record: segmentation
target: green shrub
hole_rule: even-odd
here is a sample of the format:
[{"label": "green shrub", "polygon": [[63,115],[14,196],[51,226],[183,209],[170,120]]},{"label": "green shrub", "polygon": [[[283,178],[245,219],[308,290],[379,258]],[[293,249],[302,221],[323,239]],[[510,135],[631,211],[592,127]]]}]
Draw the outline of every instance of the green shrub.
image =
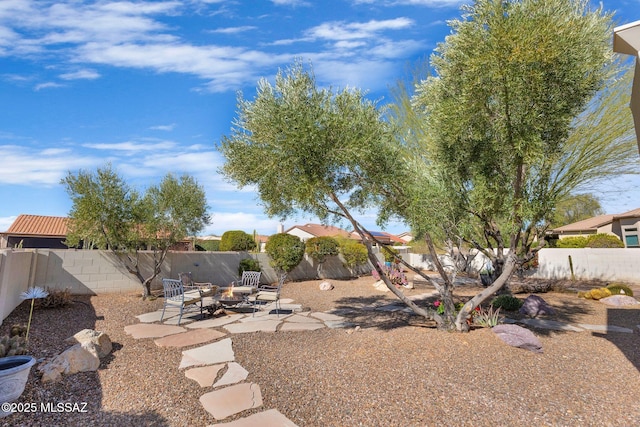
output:
[{"label": "green shrub", "polygon": [[587,244],[587,237],[581,236],[577,236],[575,237],[570,237],[559,239],[556,243],[556,248],[585,248]]},{"label": "green shrub", "polygon": [[243,271],[261,271],[261,269],[260,264],[258,260],[253,258],[245,258],[241,260],[240,259],[238,271],[239,276],[242,276]]},{"label": "green shrub", "polygon": [[304,255],[305,247],[304,243],[296,236],[284,233],[279,233],[269,237],[265,250],[271,259],[271,264],[277,271],[287,273],[294,269],[302,260]]},{"label": "green shrub", "polygon": [[595,248],[625,248],[624,243],[617,236],[608,234],[596,234],[587,238],[587,242],[586,247]]},{"label": "green shrub", "polygon": [[399,252],[397,249],[390,247],[386,246],[382,246],[382,252],[386,263],[387,262],[394,262],[396,257],[399,257]]},{"label": "green shrub", "polygon": [[353,275],[353,270],[358,266],[366,264],[368,260],[368,255],[366,247],[360,242],[354,239],[340,238],[338,240],[340,252],[343,258],[345,267],[349,269]]},{"label": "green shrub", "polygon": [[607,286],[606,288],[610,291],[612,295],[619,295],[621,294],[633,297],[633,291],[627,286],[623,284],[615,284],[615,283]]},{"label": "green shrub", "polygon": [[196,250],[201,250],[197,247],[201,247],[203,251],[219,251],[220,245],[220,240],[202,240],[198,239],[197,241],[196,239]]},{"label": "green shrub", "polygon": [[308,239],[305,243],[305,253],[319,263],[324,263],[328,256],[335,256],[339,254],[339,245],[335,238],[328,236],[321,236]]},{"label": "green shrub", "polygon": [[242,231],[238,230],[231,231],[226,231],[221,237],[219,249],[221,251],[248,251],[252,250],[256,248],[256,243],[251,235]]},{"label": "green shrub", "polygon": [[492,306],[497,309],[501,308],[507,311],[516,311],[520,309],[524,302],[517,298],[510,295],[500,295],[493,299],[491,303]]}]

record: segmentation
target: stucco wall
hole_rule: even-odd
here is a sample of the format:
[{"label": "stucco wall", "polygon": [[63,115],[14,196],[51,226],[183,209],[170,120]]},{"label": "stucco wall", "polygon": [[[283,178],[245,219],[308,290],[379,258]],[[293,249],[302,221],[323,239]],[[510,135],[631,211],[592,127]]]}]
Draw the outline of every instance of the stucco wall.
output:
[{"label": "stucco wall", "polygon": [[539,268],[531,277],[561,279],[571,279],[571,271],[569,261],[569,255],[572,261],[575,279],[632,282],[640,282],[640,249],[634,248],[601,249],[595,248],[571,249],[549,248],[540,250],[538,257]]}]

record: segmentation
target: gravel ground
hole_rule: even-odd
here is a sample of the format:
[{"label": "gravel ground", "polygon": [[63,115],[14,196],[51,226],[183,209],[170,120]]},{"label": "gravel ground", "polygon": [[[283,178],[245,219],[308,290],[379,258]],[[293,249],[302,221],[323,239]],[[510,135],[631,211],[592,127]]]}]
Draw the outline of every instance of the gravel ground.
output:
[{"label": "gravel ground", "polygon": [[[543,343],[544,355],[506,346],[489,329],[478,329],[466,334],[439,332],[418,317],[359,310],[349,317],[360,329],[327,329],[305,332],[250,333],[231,336],[237,361],[250,372],[248,380],[261,385],[264,408],[243,412],[242,417],[265,409],[276,408],[299,426],[430,426],[435,425],[512,426],[635,426],[640,424],[640,334],[534,331]],[[69,308],[34,311],[30,339],[32,354],[39,358],[53,356],[67,347],[62,341],[85,327],[107,332],[114,344],[113,354],[104,361],[97,372],[75,374],[55,384],[41,384],[34,368],[19,403],[79,403],[86,402],[86,412],[44,412],[15,414],[0,420],[1,426],[207,426],[216,420],[203,410],[197,398],[207,392],[177,369],[181,356],[180,349],[157,347],[151,339],[134,340],[123,332],[124,326],[137,323],[135,316],[162,307],[162,300],[143,301],[136,295],[106,295],[91,297],[74,297],[75,303]],[[394,296],[374,290],[371,277],[350,281],[332,281],[336,289],[324,292],[318,290],[319,280],[286,284],[282,294],[313,311],[325,311],[333,308],[366,307]],[[559,312],[550,318],[575,323],[606,324],[608,316],[613,324],[636,329],[640,323],[640,309],[608,309],[604,304],[576,298],[575,293],[550,292],[541,296]],[[29,304],[24,303],[1,324],[0,334],[6,333],[12,324],[27,321]],[[457,289],[458,295],[471,295],[479,289],[469,285]],[[421,294],[431,289],[421,285],[407,294]]]}]

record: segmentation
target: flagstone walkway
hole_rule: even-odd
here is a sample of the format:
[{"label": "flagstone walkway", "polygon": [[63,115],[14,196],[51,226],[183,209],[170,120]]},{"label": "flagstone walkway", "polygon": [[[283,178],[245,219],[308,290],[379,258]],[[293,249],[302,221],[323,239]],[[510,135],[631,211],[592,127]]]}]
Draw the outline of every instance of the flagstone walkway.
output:
[{"label": "flagstone walkway", "polygon": [[[160,324],[161,310],[136,316],[141,323],[125,326],[125,332],[136,339],[153,338],[157,346],[182,348],[203,344],[182,352],[182,359],[177,369],[185,369],[185,378],[196,381],[202,388],[211,389],[199,398],[203,408],[219,421],[240,413],[263,405],[261,391],[258,384],[246,382],[249,372],[236,362],[231,339],[228,334],[256,332],[277,332],[306,331],[324,328],[348,328],[356,326],[333,312],[301,312],[301,305],[282,299],[281,304],[281,315],[274,314],[273,304],[256,313],[234,312],[200,320],[200,313],[184,314],[178,327],[178,311],[167,312],[164,321]],[[545,319],[530,318],[518,320],[505,319],[505,323],[520,323],[537,328],[576,332],[589,331],[627,333],[634,333],[632,329],[611,325],[573,325]],[[270,409],[234,421],[210,426],[247,427],[253,426],[270,427],[293,427],[297,426],[276,409]],[[354,309],[383,311],[403,311],[411,310],[399,301]],[[420,299],[432,296],[433,292],[412,297]],[[218,373],[225,372],[217,382]]]},{"label": "flagstone walkway", "polygon": [[[281,314],[274,313],[275,306],[267,306],[257,313],[234,312],[200,320],[200,313],[184,314],[178,327],[178,310],[167,311],[161,324],[162,310],[156,311],[136,316],[141,323],[126,326],[124,331],[135,339],[153,339],[159,347],[174,347],[178,348],[200,346],[182,351],[182,359],[177,369],[185,369],[185,378],[196,381],[203,389],[210,389],[199,398],[204,409],[219,421],[234,415],[263,405],[261,391],[258,384],[246,382],[249,372],[236,362],[231,339],[228,334],[256,332],[277,332],[306,331],[324,328],[343,328],[355,326],[342,317],[331,313],[319,312],[302,312],[300,305],[284,299],[281,302]],[[211,426],[246,427],[250,426],[273,427],[295,427],[296,425],[276,409],[270,409],[227,423],[209,425]],[[225,372],[216,383],[219,373],[224,371]]]}]

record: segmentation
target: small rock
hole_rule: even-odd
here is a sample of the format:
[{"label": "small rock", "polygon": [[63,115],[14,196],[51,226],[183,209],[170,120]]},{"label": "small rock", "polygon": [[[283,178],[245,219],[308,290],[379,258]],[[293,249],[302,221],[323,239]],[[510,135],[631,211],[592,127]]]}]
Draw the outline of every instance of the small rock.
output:
[{"label": "small rock", "polygon": [[331,283],[327,281],[320,282],[319,289],[323,291],[328,291],[334,289],[334,287]]},{"label": "small rock", "polygon": [[519,313],[531,317],[536,317],[542,314],[546,314],[550,315],[555,313],[554,309],[542,298],[536,295],[531,295],[525,299],[523,304],[519,310]]}]

